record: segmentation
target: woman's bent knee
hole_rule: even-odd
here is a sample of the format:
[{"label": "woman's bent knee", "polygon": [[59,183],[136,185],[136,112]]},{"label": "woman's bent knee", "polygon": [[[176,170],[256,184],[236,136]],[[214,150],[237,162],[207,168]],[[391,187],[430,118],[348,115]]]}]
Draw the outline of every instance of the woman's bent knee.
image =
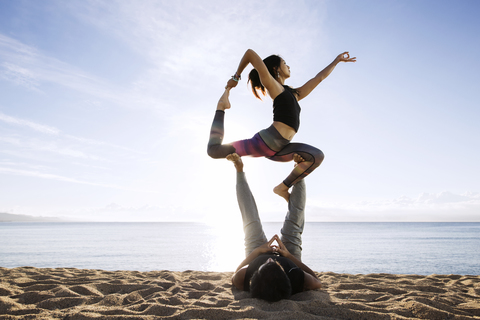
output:
[{"label": "woman's bent knee", "polygon": [[207,147],[207,153],[211,158],[216,159],[222,158],[223,157],[219,156],[219,145],[212,145]]},{"label": "woman's bent knee", "polygon": [[323,162],[324,158],[325,157],[323,152],[321,150],[317,149],[312,154],[312,155],[314,159],[312,166],[312,169],[314,169],[318,167]]},{"label": "woman's bent knee", "polygon": [[230,154],[235,153],[235,149],[233,146],[229,145],[220,145],[216,144],[214,145],[208,145],[207,149],[207,153],[211,158],[218,159],[222,159],[226,158],[226,156]]},{"label": "woman's bent knee", "polygon": [[317,161],[319,165],[322,163],[325,157],[324,153],[321,150],[317,149],[317,151],[315,155],[314,154],[315,160],[316,163]]}]

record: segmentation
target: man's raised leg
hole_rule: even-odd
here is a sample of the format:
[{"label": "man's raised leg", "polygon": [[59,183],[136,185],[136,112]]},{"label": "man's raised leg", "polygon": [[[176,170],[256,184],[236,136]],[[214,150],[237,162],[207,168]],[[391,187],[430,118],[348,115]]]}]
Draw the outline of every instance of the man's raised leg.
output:
[{"label": "man's raised leg", "polygon": [[[289,252],[301,261],[302,246],[302,235],[305,221],[304,214],[305,216],[306,193],[306,185],[304,179],[302,179],[293,186],[288,203],[288,211],[285,218],[284,224],[281,230],[281,240],[284,244]],[[302,157],[296,154],[293,160],[297,163],[304,161]]]},{"label": "man's raised leg", "polygon": [[245,237],[244,243],[245,245],[245,254],[247,256],[256,248],[266,243],[267,240],[263,230],[255,200],[247,182],[245,174],[243,171],[243,163],[240,156],[234,153],[227,156],[227,159],[233,162],[237,172],[236,189],[237,199],[242,216],[243,226]]}]

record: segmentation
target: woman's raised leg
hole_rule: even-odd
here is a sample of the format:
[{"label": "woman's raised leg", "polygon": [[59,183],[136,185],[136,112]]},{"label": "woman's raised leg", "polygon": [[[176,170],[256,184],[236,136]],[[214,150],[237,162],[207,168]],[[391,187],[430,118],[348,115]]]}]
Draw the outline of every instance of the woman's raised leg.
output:
[{"label": "woman's raised leg", "polygon": [[207,152],[210,157],[217,159],[221,158],[225,158],[226,156],[235,152],[235,148],[231,144],[222,145],[224,134],[224,122],[225,110],[231,107],[229,100],[229,94],[231,88],[227,88],[224,92],[220,98],[218,102],[216,111],[212,125],[208,144],[207,148]]},{"label": "woman's raised leg", "polygon": [[287,145],[273,156],[269,158],[270,160],[284,162],[293,160],[296,153],[305,160],[299,163],[298,163],[286,179],[274,188],[274,192],[284,198],[288,203],[290,195],[288,191],[289,188],[304,178],[321,164],[324,158],[324,155],[322,151],[312,146],[301,143],[291,143]]}]

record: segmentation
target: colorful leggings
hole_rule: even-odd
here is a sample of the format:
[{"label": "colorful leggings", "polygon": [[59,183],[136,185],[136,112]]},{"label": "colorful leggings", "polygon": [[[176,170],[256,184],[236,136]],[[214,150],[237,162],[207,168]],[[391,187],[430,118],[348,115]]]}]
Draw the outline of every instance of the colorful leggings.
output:
[{"label": "colorful leggings", "polygon": [[236,153],[240,156],[265,157],[273,161],[286,162],[293,160],[293,155],[298,154],[305,160],[297,165],[289,175],[283,182],[288,187],[290,187],[306,176],[321,164],[325,156],[322,151],[309,145],[301,143],[290,143],[290,141],[282,137],[273,125],[266,129],[262,130],[256,134],[250,139],[241,140],[228,144],[222,144],[224,133],[224,118],[225,112],[217,109],[212,125],[207,151],[209,156],[216,159],[223,158],[232,153]]}]

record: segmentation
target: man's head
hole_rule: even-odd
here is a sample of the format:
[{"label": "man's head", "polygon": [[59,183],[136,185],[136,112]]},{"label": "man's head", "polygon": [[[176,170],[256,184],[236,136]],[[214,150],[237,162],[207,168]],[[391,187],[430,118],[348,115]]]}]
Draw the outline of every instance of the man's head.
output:
[{"label": "man's head", "polygon": [[275,302],[284,299],[288,299],[291,295],[291,284],[289,279],[282,267],[277,262],[270,258],[267,262],[262,265],[252,276],[250,284],[250,291],[253,297],[262,299],[271,302]]}]

